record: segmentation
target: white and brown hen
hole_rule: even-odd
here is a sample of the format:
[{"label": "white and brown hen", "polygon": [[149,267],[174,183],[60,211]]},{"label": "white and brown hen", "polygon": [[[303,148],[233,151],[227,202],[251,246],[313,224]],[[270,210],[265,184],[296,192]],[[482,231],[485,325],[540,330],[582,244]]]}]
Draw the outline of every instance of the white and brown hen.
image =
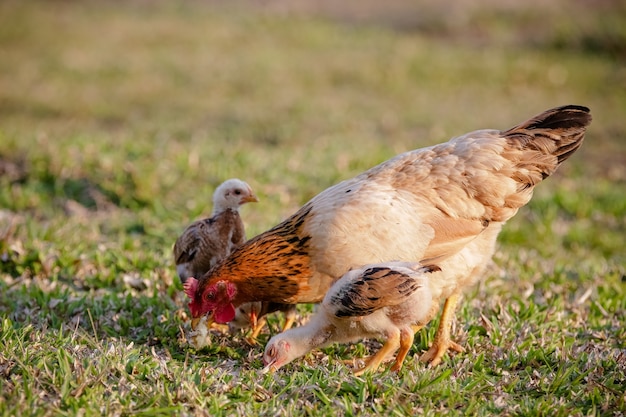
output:
[{"label": "white and brown hen", "polygon": [[367,371],[375,371],[383,360],[398,351],[396,358],[391,370],[399,371],[412,344],[416,328],[423,326],[432,306],[432,297],[427,276],[432,272],[441,270],[436,266],[422,266],[418,263],[398,262],[368,265],[350,271],[334,283],[324,298],[320,307],[307,324],[284,332],[273,337],[266,346],[263,358],[266,371],[274,371],[288,363],[314,349],[337,343],[353,342],[366,338],[382,338],[386,341],[377,353],[368,359],[364,367],[355,371],[355,375],[359,375]]},{"label": "white and brown hen", "polygon": [[326,189],[307,203],[293,215],[273,228],[247,241],[204,275],[185,281],[185,292],[191,299],[189,306],[195,321],[208,314],[209,320],[225,323],[233,319],[236,307],[246,302],[263,301],[292,304],[318,302],[322,300],[333,282],[349,270],[367,264],[400,260],[439,265],[442,270],[429,276],[433,307],[426,323],[436,315],[440,303],[444,302],[440,324],[432,345],[421,358],[435,366],[449,349],[462,351],[461,347],[450,340],[450,327],[459,298],[464,289],[475,284],[492,257],[498,235],[505,222],[530,200],[535,186],[551,174],[579,148],[591,119],[588,107],[569,105],[548,110],[508,130],[480,130],[463,135],[441,144],[401,154],[353,178]]},{"label": "white and brown hen", "polygon": [[182,283],[190,277],[200,276],[207,272],[211,267],[231,253],[233,249],[244,243],[246,239],[244,225],[239,212],[240,205],[250,202],[258,202],[258,198],[247,183],[238,179],[229,179],[218,186],[213,195],[213,209],[211,217],[195,221],[188,226],[174,244],[173,251],[177,272]]}]

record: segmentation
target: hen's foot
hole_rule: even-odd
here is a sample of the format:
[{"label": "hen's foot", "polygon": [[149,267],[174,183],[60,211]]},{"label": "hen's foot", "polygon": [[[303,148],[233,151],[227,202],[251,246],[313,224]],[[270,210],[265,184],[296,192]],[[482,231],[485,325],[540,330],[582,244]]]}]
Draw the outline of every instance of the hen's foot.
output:
[{"label": "hen's foot", "polygon": [[425,363],[429,362],[429,366],[434,367],[441,363],[441,361],[444,356],[448,351],[448,350],[452,350],[461,353],[465,350],[462,346],[450,340],[438,340],[436,339],[431,347],[425,353],[420,356],[420,361]]},{"label": "hen's foot", "polygon": [[430,366],[435,366],[441,363],[442,358],[449,350],[453,350],[457,352],[463,352],[464,348],[450,339],[450,332],[455,310],[460,298],[460,294],[456,293],[450,296],[445,302],[439,326],[432,345],[427,352],[426,352],[420,357],[420,361],[425,362],[430,362]]}]

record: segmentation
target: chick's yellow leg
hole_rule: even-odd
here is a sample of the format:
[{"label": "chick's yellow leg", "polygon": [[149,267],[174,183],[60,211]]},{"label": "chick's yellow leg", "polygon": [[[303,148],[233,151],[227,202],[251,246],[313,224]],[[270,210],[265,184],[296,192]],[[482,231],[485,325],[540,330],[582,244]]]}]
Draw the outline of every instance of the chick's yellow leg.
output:
[{"label": "chick's yellow leg", "polygon": [[296,305],[292,305],[285,313],[285,322],[282,328],[283,332],[290,329],[293,325],[296,319],[296,315],[297,311],[296,309]]},{"label": "chick's yellow leg", "polygon": [[263,317],[258,318],[257,321],[256,325],[253,327],[252,332],[246,339],[248,343],[254,346],[257,342],[257,338],[264,326],[265,326],[267,320],[264,315]]},{"label": "chick's yellow leg", "polygon": [[444,305],[440,323],[432,345],[419,359],[423,362],[430,362],[430,366],[437,366],[449,349],[451,349],[457,352],[463,352],[464,348],[450,339],[450,333],[452,321],[455,313],[456,307],[460,299],[460,294],[454,292],[446,301]]},{"label": "chick's yellow leg", "polygon": [[411,327],[413,331],[414,335],[415,334],[419,331],[425,326],[423,325],[411,325]]},{"label": "chick's yellow leg", "polygon": [[[370,355],[359,358],[355,358],[342,360],[343,363],[347,365],[356,366],[357,361],[366,363],[367,364],[375,355]],[[394,351],[390,351],[386,357],[382,359],[381,363],[389,362],[390,361],[394,359],[392,354],[393,352]]]},{"label": "chick's yellow leg", "polygon": [[397,350],[400,344],[400,333],[393,333],[387,340],[380,350],[374,355],[367,359],[365,366],[362,368],[354,371],[355,376],[359,376],[368,371],[376,371],[381,363],[384,361],[387,356],[391,354]]},{"label": "chick's yellow leg", "polygon": [[[414,339],[414,334],[421,330],[425,325],[411,325],[413,335],[409,336],[405,336],[405,339],[402,339],[403,336],[401,334],[400,347],[406,346],[406,351],[403,355],[401,349],[396,357],[395,363],[391,369],[395,371],[401,369],[402,363],[411,347]],[[355,358],[343,360],[343,363],[349,365],[354,365],[357,360],[363,361],[366,363],[372,359],[373,355],[371,355],[358,359]],[[392,351],[388,351],[386,357],[382,359],[381,363],[387,362],[393,360],[391,353],[394,353]],[[406,340],[407,337],[410,337],[410,341]],[[405,340],[405,345],[403,345],[403,340]],[[397,360],[401,357],[400,361]],[[398,369],[395,369],[396,365]]]},{"label": "chick's yellow leg", "polygon": [[400,370],[407,355],[413,343],[414,337],[414,333],[412,329],[408,328],[401,330],[400,335],[400,348],[397,354],[395,362],[391,368],[391,370],[396,372]]}]

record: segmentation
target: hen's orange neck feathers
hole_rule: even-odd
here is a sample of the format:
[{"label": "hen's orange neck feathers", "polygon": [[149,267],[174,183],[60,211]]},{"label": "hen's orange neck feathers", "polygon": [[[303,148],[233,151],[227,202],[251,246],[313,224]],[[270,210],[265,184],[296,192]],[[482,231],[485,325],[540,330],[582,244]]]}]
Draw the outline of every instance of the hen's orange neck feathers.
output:
[{"label": "hen's orange neck feathers", "polygon": [[295,214],[275,227],[249,240],[230,254],[231,255],[219,263],[200,279],[198,285],[198,291],[202,292],[208,285],[223,280],[228,280],[236,286],[237,291],[232,301],[235,306],[250,300],[261,301],[273,301],[280,302],[289,297],[298,294],[307,283],[307,279],[295,281],[287,278],[291,276],[307,277],[312,274],[311,260],[308,253],[309,236],[303,234],[302,229],[305,220],[311,209],[311,205],[306,205]]}]

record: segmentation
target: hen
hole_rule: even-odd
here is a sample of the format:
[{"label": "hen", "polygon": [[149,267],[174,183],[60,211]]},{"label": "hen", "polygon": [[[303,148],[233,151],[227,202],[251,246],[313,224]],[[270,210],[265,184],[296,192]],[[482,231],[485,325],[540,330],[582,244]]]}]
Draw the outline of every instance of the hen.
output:
[{"label": "hen", "polygon": [[427,275],[440,269],[435,266],[422,266],[418,263],[398,262],[391,262],[382,264],[372,264],[347,272],[344,276],[334,283],[324,298],[320,308],[306,325],[289,330],[275,336],[268,342],[263,358],[266,371],[274,371],[311,350],[338,342],[352,342],[364,338],[383,337],[386,341],[382,348],[368,360],[365,366],[354,373],[359,375],[367,371],[375,371],[382,361],[399,349],[392,370],[397,372],[401,368],[404,360],[413,342],[415,326],[421,326],[431,310],[432,298]]},{"label": "hen", "polygon": [[[569,105],[548,110],[508,130],[481,130],[469,133],[438,145],[403,153],[351,179],[344,181],[321,192],[285,221],[246,242],[199,279],[189,278],[184,285],[186,294],[191,298],[190,311],[196,322],[206,314],[209,320],[225,323],[233,319],[236,306],[253,301],[269,301],[281,303],[309,303],[321,301],[333,282],[349,270],[367,264],[398,260],[440,265],[441,270],[430,275],[432,302],[437,306],[445,300],[439,326],[433,344],[421,359],[436,366],[449,349],[462,351],[462,347],[450,340],[450,327],[461,292],[477,282],[495,250],[496,239],[504,223],[530,200],[535,186],[551,174],[581,146],[586,128],[592,120],[587,107]],[[424,322],[430,321],[439,310],[434,308]]]},{"label": "hen", "polygon": [[213,209],[211,217],[196,221],[190,224],[176,241],[173,250],[177,273],[183,284],[189,277],[201,276],[220,260],[227,256],[235,248],[246,241],[244,226],[239,213],[240,206],[248,202],[258,202],[258,199],[248,184],[238,179],[229,179],[218,186],[213,195]]}]

